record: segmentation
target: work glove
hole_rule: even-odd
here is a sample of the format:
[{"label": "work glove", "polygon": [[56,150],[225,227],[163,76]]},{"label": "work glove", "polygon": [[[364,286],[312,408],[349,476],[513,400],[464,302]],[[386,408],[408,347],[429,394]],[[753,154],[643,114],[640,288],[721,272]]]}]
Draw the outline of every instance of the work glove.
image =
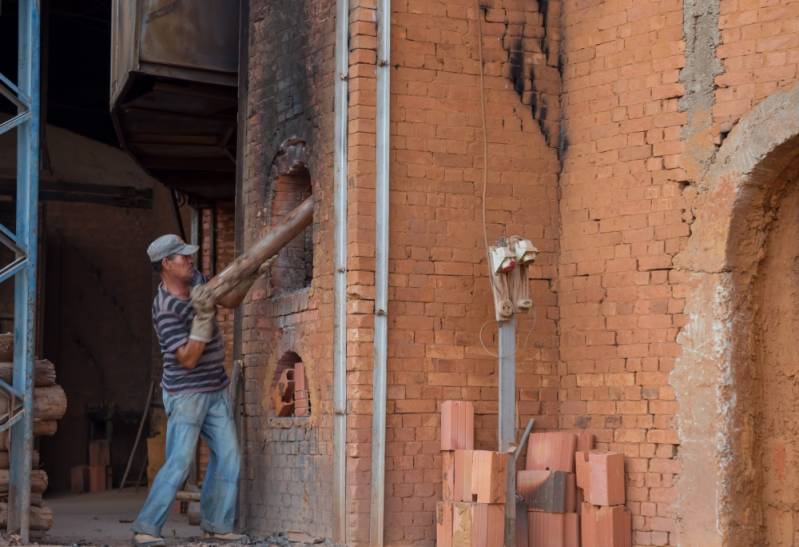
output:
[{"label": "work glove", "polygon": [[204,284],[192,287],[191,296],[192,306],[197,314],[204,313],[216,313],[216,303],[211,290]]},{"label": "work glove", "polygon": [[203,311],[201,312],[196,312],[193,320],[189,339],[207,343],[213,339],[215,312]]}]

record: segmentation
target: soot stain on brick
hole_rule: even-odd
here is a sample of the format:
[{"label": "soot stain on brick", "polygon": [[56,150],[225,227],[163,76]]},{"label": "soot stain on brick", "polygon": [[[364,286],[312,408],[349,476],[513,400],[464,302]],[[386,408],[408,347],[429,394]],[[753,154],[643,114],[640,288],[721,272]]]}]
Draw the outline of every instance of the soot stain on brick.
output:
[{"label": "soot stain on brick", "polygon": [[[559,123],[557,141],[546,123],[550,111],[546,96],[543,92],[538,91],[536,85],[536,69],[535,65],[526,66],[524,52],[524,37],[527,24],[522,24],[519,35],[510,46],[505,46],[506,42],[505,38],[510,29],[510,23],[506,18],[505,23],[505,31],[501,39],[501,44],[505,47],[510,68],[508,77],[521,101],[525,103],[525,88],[528,81],[530,90],[530,110],[532,118],[536,121],[543,136],[548,146],[556,149],[558,157],[561,163],[568,147],[568,141],[564,133],[562,119]],[[543,53],[546,65],[549,57],[550,47],[549,16],[550,0],[539,0],[538,9],[543,31],[541,37],[537,39],[539,50]],[[556,70],[562,80],[564,62],[562,51],[558,51]],[[486,16],[488,5],[480,4],[482,15]]]},{"label": "soot stain on brick", "polygon": [[510,78],[514,89],[520,98],[523,97],[524,85],[523,75],[524,69],[523,43],[521,38],[518,38],[514,43],[513,49],[509,52],[510,72]]}]

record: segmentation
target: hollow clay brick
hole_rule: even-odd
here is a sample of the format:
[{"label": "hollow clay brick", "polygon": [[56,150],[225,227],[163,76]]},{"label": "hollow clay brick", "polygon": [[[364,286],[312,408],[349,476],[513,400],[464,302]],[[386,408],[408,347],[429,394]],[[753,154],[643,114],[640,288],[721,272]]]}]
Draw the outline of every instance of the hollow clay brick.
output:
[{"label": "hollow clay brick", "polygon": [[575,513],[577,510],[577,498],[576,477],[574,473],[569,473],[566,477],[565,509],[566,513]]},{"label": "hollow clay brick", "polygon": [[480,503],[504,503],[506,497],[507,471],[509,455],[504,453],[480,450],[473,451],[471,486],[473,500]]},{"label": "hollow clay brick", "polygon": [[574,512],[573,508],[569,511],[568,501],[574,505],[574,495],[569,495],[568,490],[569,484],[574,485],[574,481],[573,474],[567,473],[560,471],[550,471],[547,479],[531,492],[524,495],[530,510],[535,510],[553,513],[557,513]]},{"label": "hollow clay brick", "polygon": [[602,506],[595,506],[584,502],[581,509],[580,522],[582,547],[632,547],[632,516],[624,506],[619,505],[610,507]]},{"label": "hollow clay brick", "polygon": [[444,401],[441,406],[441,450],[473,449],[474,445],[474,407],[472,403],[468,401]]},{"label": "hollow clay brick", "polygon": [[454,451],[441,451],[442,469],[442,501],[453,501],[454,499],[455,461]]},{"label": "hollow clay brick", "polygon": [[472,501],[472,494],[473,490],[471,485],[472,477],[473,450],[454,450],[454,468],[453,493],[452,497],[453,501],[459,501],[468,502]]},{"label": "hollow clay brick", "polygon": [[528,511],[529,536],[528,547],[579,547],[579,530],[578,517],[576,513],[550,513],[535,511]]},{"label": "hollow clay brick", "polygon": [[453,540],[453,503],[449,501],[438,501],[436,507],[436,547],[453,547],[452,538]]},{"label": "hollow clay brick", "polygon": [[583,490],[584,495],[586,495],[590,487],[590,475],[589,456],[588,452],[579,451],[575,454],[576,482],[577,487]]},{"label": "hollow clay brick", "polygon": [[528,442],[526,469],[562,471],[568,473],[574,471],[574,463],[576,443],[576,434],[569,432],[548,432],[544,433],[536,433],[531,435]]},{"label": "hollow clay brick", "polygon": [[461,502],[453,502],[453,526],[452,545],[459,547],[502,547],[504,538],[504,504],[488,504]]},{"label": "hollow clay brick", "polygon": [[593,451],[589,453],[590,486],[586,494],[586,501],[594,505],[610,506],[615,505],[621,505],[625,504],[624,458],[623,454],[619,453]]},{"label": "hollow clay brick", "polygon": [[541,470],[522,470],[517,472],[516,490],[518,494],[523,496],[532,492],[548,479],[551,471]]},{"label": "hollow clay brick", "polygon": [[581,430],[577,435],[576,451],[588,452],[594,449],[595,442],[595,438],[594,434],[589,432],[585,430]]}]

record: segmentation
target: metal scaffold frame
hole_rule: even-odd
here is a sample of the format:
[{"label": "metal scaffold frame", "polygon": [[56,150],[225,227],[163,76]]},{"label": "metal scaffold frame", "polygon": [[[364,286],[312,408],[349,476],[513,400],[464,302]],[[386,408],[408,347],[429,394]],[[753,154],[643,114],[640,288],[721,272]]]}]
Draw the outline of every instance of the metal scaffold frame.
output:
[{"label": "metal scaffold frame", "polygon": [[0,94],[17,106],[17,115],[0,124],[0,135],[17,128],[17,170],[15,232],[0,224],[0,243],[13,251],[15,257],[10,264],[0,267],[0,282],[13,278],[15,286],[14,297],[14,349],[12,386],[0,379],[0,389],[11,401],[7,415],[0,417],[0,432],[11,429],[9,501],[8,506],[8,532],[20,534],[23,543],[29,543],[30,518],[30,485],[33,431],[33,369],[35,326],[38,207],[39,143],[40,24],[40,0],[19,0],[18,39],[18,76],[16,85],[0,73]]}]

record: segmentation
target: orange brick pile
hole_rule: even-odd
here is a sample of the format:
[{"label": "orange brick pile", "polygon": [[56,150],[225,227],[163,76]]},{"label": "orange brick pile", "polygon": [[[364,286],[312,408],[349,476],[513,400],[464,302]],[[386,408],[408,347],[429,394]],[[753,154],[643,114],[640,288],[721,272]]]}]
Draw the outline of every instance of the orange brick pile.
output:
[{"label": "orange brick pile", "polygon": [[437,546],[442,547],[499,547],[503,546],[506,487],[509,458],[508,454],[483,450],[474,450],[474,405],[467,401],[444,401],[441,410],[441,439],[443,483],[442,494],[443,500],[437,503],[436,526]]},{"label": "orange brick pile", "polygon": [[[501,547],[504,543],[505,504],[508,472],[517,472],[516,493],[525,501],[517,504],[516,547],[632,547],[632,515],[625,506],[624,454],[593,449],[595,437],[589,433],[554,432],[536,433],[530,436],[524,470],[511,470],[512,460],[509,454],[484,450],[474,450],[474,405],[467,401],[444,401],[441,406],[442,496],[436,507],[436,543],[438,547]],[[519,514],[519,507],[528,509],[526,513]]]},{"label": "orange brick pile", "polygon": [[624,456],[618,453],[593,450],[594,439],[592,434],[584,432],[577,435],[570,432],[548,432],[531,434],[524,470],[517,471],[517,494],[523,496],[528,507],[527,522],[517,513],[517,547],[631,547],[632,525],[631,515],[624,505],[625,499]]}]

